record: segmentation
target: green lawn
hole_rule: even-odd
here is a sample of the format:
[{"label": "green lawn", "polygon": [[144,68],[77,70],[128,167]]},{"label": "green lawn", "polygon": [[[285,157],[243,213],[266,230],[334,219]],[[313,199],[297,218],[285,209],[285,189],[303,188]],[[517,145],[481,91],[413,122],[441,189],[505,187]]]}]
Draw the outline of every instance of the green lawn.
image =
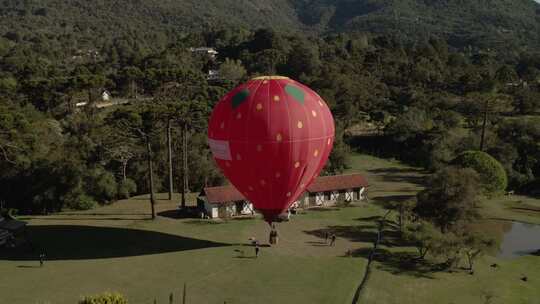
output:
[{"label": "green lawn", "polygon": [[[169,292],[173,292],[179,304],[183,285],[187,283],[187,303],[311,303],[350,303],[367,261],[365,257],[375,236],[375,220],[387,211],[382,207],[391,201],[409,199],[422,187],[425,177],[422,171],[394,162],[363,155],[353,155],[353,171],[363,172],[370,181],[370,203],[359,203],[352,207],[310,211],[294,216],[290,222],[279,224],[280,242],[278,246],[262,248],[261,256],[254,260],[252,248],[244,245],[251,236],[266,242],[269,227],[260,219],[209,221],[172,218],[177,203],[161,199],[156,209],[160,215],[155,221],[148,220],[149,205],[146,197],[138,197],[86,212],[67,212],[46,217],[31,217],[29,231],[37,252],[46,252],[48,259],[42,269],[34,256],[23,252],[0,253],[0,303],[76,303],[82,296],[110,291],[124,293],[131,303],[168,303]],[[391,262],[377,262],[366,288],[362,294],[360,303],[534,303],[540,293],[540,262],[540,256],[531,256],[510,260],[499,260],[488,256],[480,262],[474,276],[462,273],[424,273],[396,268]],[[532,206],[540,205],[537,200],[512,196],[492,202],[498,206],[487,209],[494,218],[511,218],[540,223],[538,212],[512,208],[517,204]],[[333,231],[338,237],[336,247],[325,246],[322,237],[325,231]],[[392,253],[412,249],[388,246],[381,248]],[[526,283],[519,280],[520,274],[527,274],[531,281]],[[502,266],[496,270],[488,267],[494,260]],[[495,296],[492,302],[483,302],[484,297]],[[346,257],[347,250],[355,253],[353,257]]]}]

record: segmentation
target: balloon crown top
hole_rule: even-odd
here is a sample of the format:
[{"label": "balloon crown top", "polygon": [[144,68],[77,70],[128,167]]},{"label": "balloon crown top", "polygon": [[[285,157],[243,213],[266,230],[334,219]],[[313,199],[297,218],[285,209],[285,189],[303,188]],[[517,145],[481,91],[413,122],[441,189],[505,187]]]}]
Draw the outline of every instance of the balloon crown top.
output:
[{"label": "balloon crown top", "polygon": [[282,76],[261,76],[257,77],[251,79],[253,80],[274,80],[285,79],[289,79],[288,77]]}]

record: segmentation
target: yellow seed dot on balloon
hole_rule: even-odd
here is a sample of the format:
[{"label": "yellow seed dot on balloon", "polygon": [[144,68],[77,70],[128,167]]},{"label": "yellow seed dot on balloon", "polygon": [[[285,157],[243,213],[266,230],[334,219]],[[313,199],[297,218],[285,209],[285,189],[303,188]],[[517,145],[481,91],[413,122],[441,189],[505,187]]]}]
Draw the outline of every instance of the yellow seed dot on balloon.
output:
[{"label": "yellow seed dot on balloon", "polygon": [[279,132],[276,136],[276,140],[279,142],[283,141],[282,140],[282,134],[280,133]]},{"label": "yellow seed dot on balloon", "polygon": [[298,121],[297,126],[300,130],[301,129],[303,128],[303,122],[302,121]]},{"label": "yellow seed dot on balloon", "polygon": [[267,84],[268,82],[268,80],[264,80],[263,83],[263,84]]},{"label": "yellow seed dot on balloon", "polygon": [[298,168],[300,166],[300,162],[296,162],[294,165],[295,168]]},{"label": "yellow seed dot on balloon", "polygon": [[312,115],[313,117],[317,117],[317,112],[313,110],[312,111]]},{"label": "yellow seed dot on balloon", "polygon": [[323,104],[321,100],[318,101],[321,107],[323,106]]},{"label": "yellow seed dot on balloon", "polygon": [[291,195],[291,192],[289,192],[285,195],[288,197],[292,196]]},{"label": "yellow seed dot on balloon", "polygon": [[317,157],[319,153],[319,150],[315,150],[314,153],[314,157]]},{"label": "yellow seed dot on balloon", "polygon": [[262,186],[266,185],[266,181],[265,180],[261,180],[260,183]]},{"label": "yellow seed dot on balloon", "polygon": [[275,95],[273,99],[273,100],[277,102],[278,101],[280,101],[280,97],[277,95]]},{"label": "yellow seed dot on balloon", "polygon": [[276,172],[275,176],[276,178],[280,178],[281,177],[281,173],[280,172]]},{"label": "yellow seed dot on balloon", "polygon": [[258,103],[256,106],[257,111],[261,111],[263,107],[261,103]]},{"label": "yellow seed dot on balloon", "polygon": [[237,154],[236,157],[236,158],[239,162],[242,158],[240,154]]},{"label": "yellow seed dot on balloon", "polygon": [[257,151],[260,152],[262,151],[262,144],[261,146],[260,144],[256,146]]},{"label": "yellow seed dot on balloon", "polygon": [[330,137],[327,142],[328,145],[330,145],[331,141]]},{"label": "yellow seed dot on balloon", "polygon": [[300,183],[300,188],[304,188],[305,184],[303,182],[301,185]]},{"label": "yellow seed dot on balloon", "polygon": [[241,119],[242,117],[242,113],[238,113],[236,116],[237,119]]}]

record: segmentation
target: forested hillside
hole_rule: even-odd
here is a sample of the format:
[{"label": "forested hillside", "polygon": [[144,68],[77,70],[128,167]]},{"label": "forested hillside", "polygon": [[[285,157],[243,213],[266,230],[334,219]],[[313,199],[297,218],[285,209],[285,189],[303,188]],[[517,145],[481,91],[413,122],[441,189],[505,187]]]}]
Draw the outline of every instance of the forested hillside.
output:
[{"label": "forested hillside", "polygon": [[[338,123],[336,144],[325,173],[337,173],[346,169],[348,150],[353,149],[400,159],[435,170],[446,167],[459,154],[468,150],[483,150],[501,162],[509,178],[509,189],[531,194],[540,189],[540,125],[538,119],[540,104],[540,55],[533,45],[539,31],[533,31],[538,7],[531,1],[513,1],[512,11],[504,1],[490,1],[482,6],[486,12],[500,11],[500,18],[476,15],[486,26],[518,14],[521,38],[531,43],[525,48],[506,43],[504,48],[456,47],[453,36],[430,31],[408,36],[393,33],[333,33],[319,34],[282,30],[290,27],[300,29],[316,23],[321,31],[351,27],[363,11],[371,11],[367,16],[385,16],[398,1],[327,2],[231,1],[71,1],[5,0],[0,6],[0,203],[25,213],[53,212],[66,208],[85,209],[137,193],[168,190],[169,164],[173,167],[173,185],[176,190],[199,191],[203,185],[222,184],[223,178],[216,169],[208,151],[205,132],[210,111],[220,97],[238,83],[256,75],[280,74],[297,79],[313,88],[327,101]],[[404,11],[431,9],[438,14],[450,9],[456,13],[445,19],[438,15],[435,25],[452,24],[464,30],[456,18],[463,18],[463,26],[472,21],[456,11],[477,6],[470,1],[400,1]],[[305,18],[309,11],[329,3],[346,9],[330,9],[327,22]],[[101,109],[96,106],[105,90],[124,104]],[[219,53],[216,58],[189,50],[201,46],[215,47]],[[168,160],[168,137],[171,141],[172,164]],[[253,29],[249,27],[278,26],[282,29]],[[218,70],[219,78],[209,78],[209,72]]]},{"label": "forested hillside", "polygon": [[10,42],[23,40],[38,44],[44,40],[71,48],[82,47],[100,48],[111,42],[109,38],[138,40],[142,47],[161,47],[194,29],[221,28],[235,26],[251,28],[269,27],[281,30],[315,33],[334,33],[348,31],[391,33],[405,41],[428,37],[433,34],[445,36],[451,46],[460,47],[468,46],[531,49],[540,47],[540,5],[531,0],[484,0],[480,1],[446,0],[278,0],[271,1],[203,0],[162,1],[150,0],[85,1],[81,0],[62,1],[55,0],[5,0],[0,3],[0,36],[8,40],[0,41],[0,53]]}]

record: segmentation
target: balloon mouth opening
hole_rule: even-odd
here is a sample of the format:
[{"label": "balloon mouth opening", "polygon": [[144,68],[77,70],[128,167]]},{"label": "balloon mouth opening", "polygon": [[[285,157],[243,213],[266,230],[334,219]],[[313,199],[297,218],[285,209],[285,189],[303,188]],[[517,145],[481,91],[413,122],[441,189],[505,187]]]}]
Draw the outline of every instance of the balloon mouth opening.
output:
[{"label": "balloon mouth opening", "polygon": [[271,75],[273,76],[260,76],[252,78],[251,80],[275,80],[286,79],[290,79],[289,77],[276,75]]},{"label": "balloon mouth opening", "polygon": [[262,210],[259,210],[262,214],[265,221],[271,225],[272,223],[281,221],[280,220],[279,217],[282,212],[282,210],[276,209],[266,209]]}]

